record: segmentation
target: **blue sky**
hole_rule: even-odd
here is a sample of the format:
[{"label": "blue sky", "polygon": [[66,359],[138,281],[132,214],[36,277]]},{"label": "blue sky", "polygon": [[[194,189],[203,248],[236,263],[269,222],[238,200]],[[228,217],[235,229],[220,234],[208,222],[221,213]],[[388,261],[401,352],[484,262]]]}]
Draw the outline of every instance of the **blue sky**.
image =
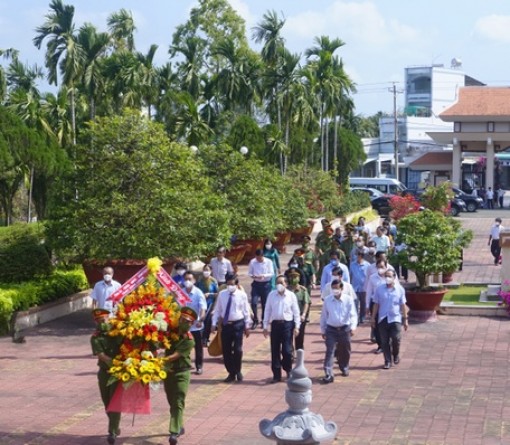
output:
[{"label": "blue sky", "polygon": [[[449,67],[453,57],[461,59],[464,72],[490,85],[510,85],[510,2],[506,0],[429,0],[420,2],[413,0],[229,0],[232,5],[246,21],[249,35],[266,10],[274,9],[286,18],[283,35],[289,48],[294,52],[302,52],[312,45],[314,36],[326,35],[342,39],[346,44],[337,51],[344,61],[345,68],[358,87],[358,93],[354,97],[357,112],[366,115],[380,111],[391,112],[393,105],[392,95],[388,90],[394,80],[401,89],[405,66],[441,64]],[[169,57],[167,52],[175,26],[186,21],[189,11],[196,1],[192,0],[69,0],[65,2],[75,6],[77,25],[87,21],[102,29],[106,29],[106,18],[112,12],[124,8],[132,11],[138,28],[136,36],[137,49],[145,52],[152,43],[159,44],[156,61],[161,64]],[[38,51],[32,43],[36,27],[44,22],[44,16],[48,11],[49,0],[0,0],[0,48],[15,48],[21,51],[21,60],[43,65],[43,51]],[[400,96],[398,100],[399,106],[404,99]]]}]

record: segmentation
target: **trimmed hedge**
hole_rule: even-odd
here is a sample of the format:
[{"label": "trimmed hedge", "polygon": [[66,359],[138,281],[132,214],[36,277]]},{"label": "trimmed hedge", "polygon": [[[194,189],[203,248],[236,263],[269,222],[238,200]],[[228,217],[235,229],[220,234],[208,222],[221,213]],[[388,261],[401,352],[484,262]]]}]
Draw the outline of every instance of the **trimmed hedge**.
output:
[{"label": "trimmed hedge", "polygon": [[50,255],[44,244],[44,226],[40,224],[27,224],[20,223],[7,227],[0,227],[0,282],[5,283],[18,283],[33,279],[37,276],[44,275],[49,275],[53,269]]},{"label": "trimmed hedge", "polygon": [[13,313],[16,311],[23,311],[35,306],[54,301],[88,288],[88,284],[83,271],[79,269],[68,271],[56,271],[49,276],[41,277],[37,280],[27,282],[22,284],[0,285],[0,334],[5,334],[9,332],[9,323]]}]

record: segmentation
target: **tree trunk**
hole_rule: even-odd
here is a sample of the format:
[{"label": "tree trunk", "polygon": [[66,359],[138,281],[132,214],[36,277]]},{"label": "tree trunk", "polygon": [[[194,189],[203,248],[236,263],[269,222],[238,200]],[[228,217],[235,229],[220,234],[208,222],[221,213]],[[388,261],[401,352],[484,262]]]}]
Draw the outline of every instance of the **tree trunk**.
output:
[{"label": "tree trunk", "polygon": [[338,138],[338,116],[335,115],[334,120],[335,118],[334,127],[334,131],[333,152],[333,168],[335,172],[335,177],[338,177],[338,152],[337,148]]}]

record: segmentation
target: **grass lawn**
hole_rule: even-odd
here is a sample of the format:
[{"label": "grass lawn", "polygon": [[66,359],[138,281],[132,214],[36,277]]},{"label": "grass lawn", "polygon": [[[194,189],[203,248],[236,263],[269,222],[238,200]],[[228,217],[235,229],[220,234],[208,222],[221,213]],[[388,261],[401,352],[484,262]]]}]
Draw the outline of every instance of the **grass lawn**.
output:
[{"label": "grass lawn", "polygon": [[496,302],[479,302],[480,294],[481,291],[486,289],[488,286],[461,286],[456,289],[450,289],[444,297],[443,302],[453,302],[454,304],[469,305],[479,305],[496,306],[499,304]]}]

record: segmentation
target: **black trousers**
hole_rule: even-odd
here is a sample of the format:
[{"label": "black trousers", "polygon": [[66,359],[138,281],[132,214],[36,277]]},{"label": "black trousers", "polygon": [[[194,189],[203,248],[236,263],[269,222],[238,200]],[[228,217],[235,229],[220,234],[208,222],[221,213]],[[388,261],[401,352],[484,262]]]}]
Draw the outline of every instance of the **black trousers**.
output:
[{"label": "black trousers", "polygon": [[259,319],[257,313],[257,308],[259,301],[262,307],[262,311],[260,320],[262,321],[264,319],[264,315],[265,307],[268,294],[272,291],[271,281],[265,282],[257,282],[252,282],[251,299],[251,306],[253,313],[253,322],[258,323]]},{"label": "black trousers", "polygon": [[494,264],[498,264],[500,255],[501,253],[501,249],[500,245],[499,240],[500,239],[496,240],[493,239],[491,242],[490,249],[492,254],[494,258]]},{"label": "black trousers", "polygon": [[282,375],[282,367],[287,373],[291,373],[292,365],[293,339],[294,321],[273,321],[271,324],[271,333],[270,337],[271,349],[271,366],[274,378],[277,379],[281,379]]},{"label": "black trousers", "polygon": [[241,372],[243,349],[243,338],[245,327],[244,319],[235,322],[227,324],[222,327],[221,335],[223,355],[224,364],[228,374],[234,376]]},{"label": "black trousers", "polygon": [[[382,344],[381,339],[380,332],[378,328],[378,322],[376,317],[376,321],[375,328],[373,326],[371,329],[371,338],[375,338],[378,348],[382,348]],[[375,303],[371,301],[369,306],[371,315],[373,312],[373,307]]]},{"label": "black trousers", "polygon": [[191,333],[195,342],[194,351],[195,349],[195,365],[197,369],[201,369],[203,366],[203,349],[202,336],[203,330],[194,330],[196,331],[191,331]]},{"label": "black trousers", "polygon": [[378,323],[378,330],[380,334],[385,363],[391,364],[392,360],[392,356],[394,358],[399,356],[401,337],[401,323],[397,322],[388,323],[387,318],[385,318]]},{"label": "black trousers", "polygon": [[306,321],[302,322],[299,329],[299,333],[294,339],[295,346],[295,350],[302,349],[304,350],[304,338],[306,325]]}]

